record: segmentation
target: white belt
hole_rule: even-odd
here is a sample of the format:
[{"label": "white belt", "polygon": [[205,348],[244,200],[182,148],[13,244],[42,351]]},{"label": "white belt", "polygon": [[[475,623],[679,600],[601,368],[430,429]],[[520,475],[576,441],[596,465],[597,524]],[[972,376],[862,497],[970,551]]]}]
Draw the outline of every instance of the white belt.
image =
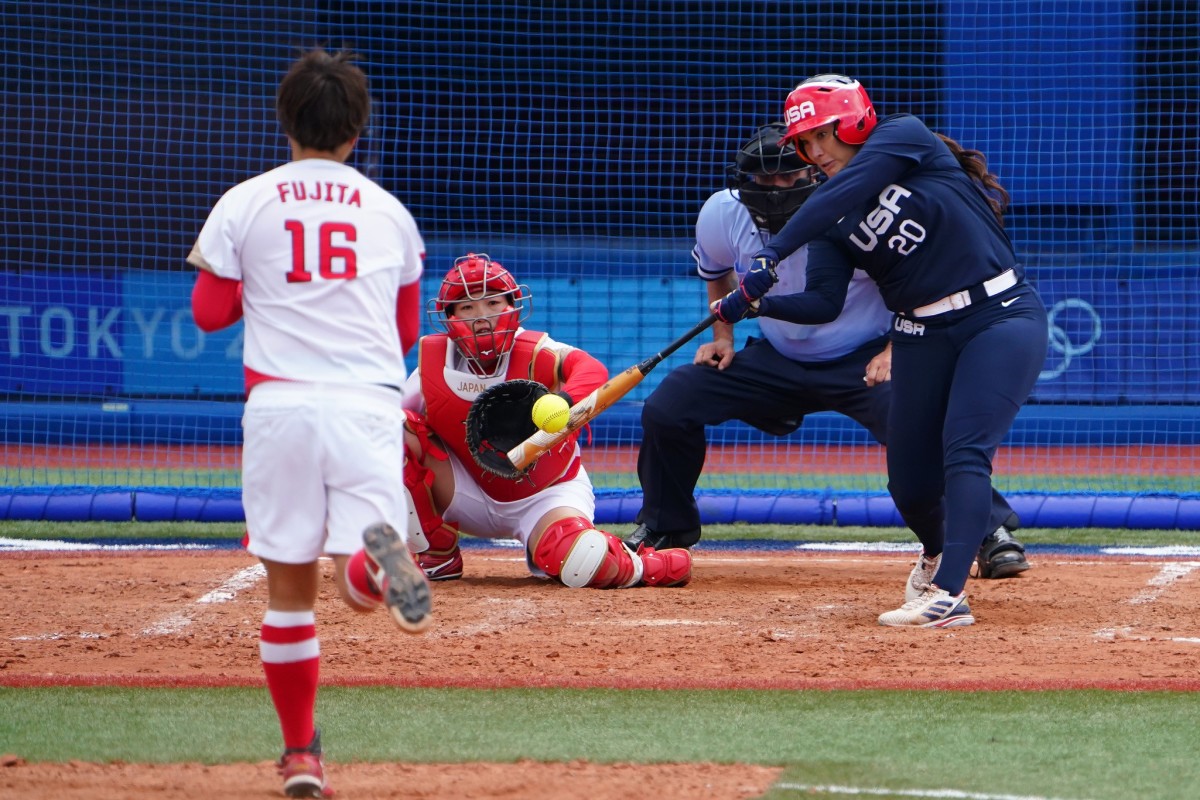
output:
[{"label": "white belt", "polygon": [[1016,285],[1017,277],[1012,268],[997,276],[988,280],[977,286],[957,292],[927,305],[914,309],[910,315],[914,317],[927,317],[939,315],[949,311],[964,308],[989,297],[994,296]]}]

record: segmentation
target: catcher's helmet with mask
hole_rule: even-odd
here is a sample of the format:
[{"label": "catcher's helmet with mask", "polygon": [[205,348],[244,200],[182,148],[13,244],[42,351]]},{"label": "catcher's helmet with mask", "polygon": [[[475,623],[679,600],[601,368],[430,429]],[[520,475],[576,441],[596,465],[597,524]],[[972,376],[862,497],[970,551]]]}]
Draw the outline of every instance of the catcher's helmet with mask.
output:
[{"label": "catcher's helmet with mask", "polygon": [[[457,259],[453,267],[446,275],[436,297],[429,301],[427,313],[435,326],[443,329],[479,376],[494,376],[503,368],[503,357],[513,348],[518,328],[532,311],[531,294],[528,287],[518,283],[504,267],[486,254],[470,253]],[[455,315],[456,306],[468,302],[474,303],[496,296],[505,297],[508,307],[497,313],[461,319]]]},{"label": "catcher's helmet with mask", "polygon": [[729,188],[736,191],[738,199],[749,211],[757,226],[776,234],[818,186],[818,170],[800,158],[792,144],[782,141],[787,128],[780,121],[760,127],[741,147],[727,170]]}]

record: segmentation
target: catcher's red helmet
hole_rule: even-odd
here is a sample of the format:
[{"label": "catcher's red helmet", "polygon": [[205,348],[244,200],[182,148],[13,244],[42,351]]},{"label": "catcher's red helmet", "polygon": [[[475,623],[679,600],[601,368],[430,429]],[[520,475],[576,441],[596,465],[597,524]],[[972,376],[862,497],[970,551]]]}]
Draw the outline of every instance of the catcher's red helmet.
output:
[{"label": "catcher's red helmet", "polygon": [[787,125],[785,140],[796,144],[797,153],[808,162],[809,160],[797,135],[836,122],[835,135],[842,142],[852,145],[862,145],[877,123],[876,112],[865,90],[859,82],[846,76],[834,74],[822,74],[807,79],[796,87],[787,97],[784,108],[784,120]]},{"label": "catcher's red helmet", "polygon": [[[456,259],[454,267],[445,276],[436,298],[431,300],[427,312],[435,325],[444,329],[461,353],[472,365],[477,374],[491,376],[501,368],[501,357],[512,349],[518,329],[531,310],[531,294],[527,286],[519,284],[505,268],[486,254],[470,253]],[[453,314],[457,305],[466,302],[475,302],[494,296],[505,296],[510,306],[498,314],[489,314],[460,319]]]}]

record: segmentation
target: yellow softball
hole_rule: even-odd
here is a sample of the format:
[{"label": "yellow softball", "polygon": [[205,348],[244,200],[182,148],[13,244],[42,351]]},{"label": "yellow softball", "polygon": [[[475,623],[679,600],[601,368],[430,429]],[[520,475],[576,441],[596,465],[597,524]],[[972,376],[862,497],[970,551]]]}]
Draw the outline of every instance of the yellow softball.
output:
[{"label": "yellow softball", "polygon": [[567,424],[570,414],[570,408],[567,402],[561,396],[554,394],[546,394],[537,400],[532,407],[532,419],[535,425],[544,432],[553,433],[561,431]]}]

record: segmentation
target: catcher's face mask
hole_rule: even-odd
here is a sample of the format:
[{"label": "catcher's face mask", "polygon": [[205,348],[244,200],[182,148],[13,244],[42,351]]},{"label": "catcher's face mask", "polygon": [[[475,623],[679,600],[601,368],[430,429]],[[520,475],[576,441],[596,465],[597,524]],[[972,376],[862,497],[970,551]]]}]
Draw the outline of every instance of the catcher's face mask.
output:
[{"label": "catcher's face mask", "polygon": [[[455,265],[445,277],[437,297],[431,303],[428,312],[435,326],[442,328],[471,365],[474,372],[482,376],[494,376],[504,367],[504,356],[512,349],[518,328],[531,311],[531,294],[526,286],[518,284],[510,273],[486,255],[472,253],[456,260]],[[469,304],[468,314],[456,314],[464,304]],[[503,298],[503,303],[490,302],[497,298]]]},{"label": "catcher's face mask", "polygon": [[782,140],[787,127],[779,121],[760,127],[740,149],[726,171],[729,189],[737,191],[737,198],[748,209],[758,228],[777,234],[818,185],[817,169],[801,159],[792,144]]}]

